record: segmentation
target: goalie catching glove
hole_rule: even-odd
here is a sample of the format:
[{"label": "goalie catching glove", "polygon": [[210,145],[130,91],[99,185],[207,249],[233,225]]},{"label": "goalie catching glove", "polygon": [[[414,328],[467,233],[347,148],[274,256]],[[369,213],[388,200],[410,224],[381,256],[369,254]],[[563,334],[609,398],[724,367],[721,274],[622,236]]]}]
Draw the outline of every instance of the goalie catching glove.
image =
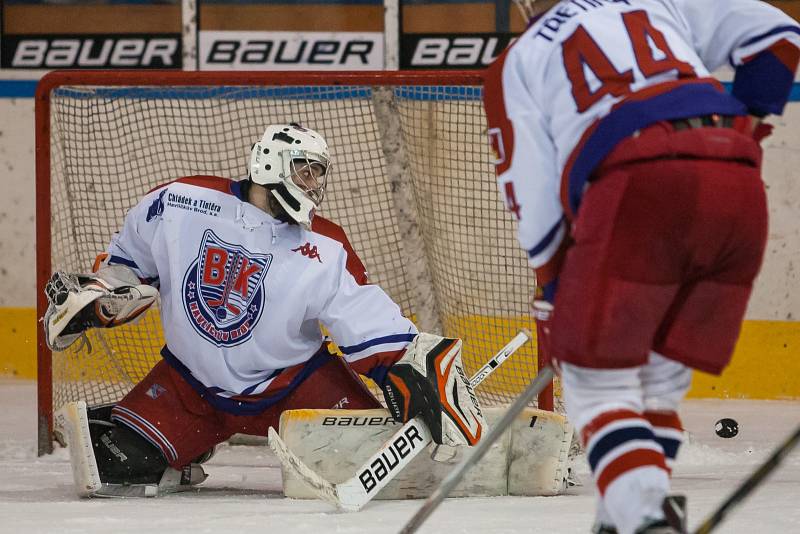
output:
[{"label": "goalie catching glove", "polygon": [[125,265],[104,266],[94,274],[69,274],[61,272],[54,273],[46,285],[45,291],[49,304],[44,320],[47,346],[52,350],[63,351],[80,338],[87,329],[95,327],[114,327],[130,321],[146,310],[157,299],[158,291],[155,287],[141,283],[138,277]]},{"label": "goalie catching glove", "polygon": [[475,445],[479,440],[486,426],[478,401],[464,372],[461,359],[461,340],[443,337],[420,332],[408,346],[402,358],[389,369],[382,388],[387,405],[395,420],[405,422],[417,416],[424,421],[436,443],[452,446],[463,445]]}]

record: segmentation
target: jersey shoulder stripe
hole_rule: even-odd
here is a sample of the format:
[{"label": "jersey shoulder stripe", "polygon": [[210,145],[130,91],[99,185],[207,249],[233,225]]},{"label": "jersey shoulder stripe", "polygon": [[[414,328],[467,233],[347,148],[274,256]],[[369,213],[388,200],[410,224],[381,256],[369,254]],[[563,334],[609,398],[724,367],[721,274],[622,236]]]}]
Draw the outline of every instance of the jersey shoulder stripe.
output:
[{"label": "jersey shoulder stripe", "polygon": [[371,339],[363,342],[357,345],[349,346],[340,346],[339,348],[344,355],[352,357],[358,353],[377,346],[398,343],[402,343],[403,344],[411,342],[417,334],[415,333],[406,333],[404,334],[394,334]]},{"label": "jersey shoulder stripe", "polygon": [[358,285],[364,285],[368,284],[368,277],[365,266],[351,245],[343,228],[329,220],[316,214],[312,220],[311,231],[318,234],[328,237],[340,243],[343,247],[347,255],[346,264],[347,269],[355,279]]},{"label": "jersey shoulder stripe", "polygon": [[[784,25],[772,29],[759,35],[750,38],[740,45],[740,48],[744,48],[763,40],[768,39],[778,34],[785,33],[794,33],[800,36],[800,26],[792,25]],[[730,64],[733,64],[732,59]]]}]

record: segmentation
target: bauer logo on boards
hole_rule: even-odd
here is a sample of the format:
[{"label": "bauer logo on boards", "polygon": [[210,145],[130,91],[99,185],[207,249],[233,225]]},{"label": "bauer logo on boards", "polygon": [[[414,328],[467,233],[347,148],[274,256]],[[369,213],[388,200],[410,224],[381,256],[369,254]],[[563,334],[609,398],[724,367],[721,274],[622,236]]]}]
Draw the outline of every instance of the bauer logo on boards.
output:
[{"label": "bauer logo on boards", "polygon": [[127,34],[117,35],[3,35],[2,52],[2,68],[29,68],[33,69],[54,68],[114,68],[177,69],[181,68],[181,43],[179,35],[168,34],[154,35]]},{"label": "bauer logo on boards", "polygon": [[509,33],[482,33],[478,34],[403,34],[401,45],[401,68],[407,69],[430,68],[448,68],[459,69],[486,68],[512,42],[515,36]]},{"label": "bauer logo on boards", "polygon": [[223,31],[202,31],[200,35],[200,67],[204,70],[379,70],[383,68],[383,34],[379,32],[249,32]]}]

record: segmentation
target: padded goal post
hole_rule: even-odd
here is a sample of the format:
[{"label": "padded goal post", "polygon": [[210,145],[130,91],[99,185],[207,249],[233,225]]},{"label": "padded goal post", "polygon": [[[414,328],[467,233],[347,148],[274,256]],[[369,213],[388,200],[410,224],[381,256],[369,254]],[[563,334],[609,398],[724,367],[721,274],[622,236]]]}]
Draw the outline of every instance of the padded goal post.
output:
[{"label": "padded goal post", "polygon": [[[334,169],[320,213],[343,226],[369,272],[371,281],[380,284],[422,330],[463,338],[464,363],[472,373],[523,327],[534,330],[529,313],[529,300],[535,279],[516,240],[516,226],[505,210],[496,186],[481,100],[483,77],[477,72],[361,72],[355,73],[62,71],[45,75],[36,93],[37,282],[39,318],[48,306],[42,289],[54,269],[85,273],[121,225],[127,210],[152,188],[186,175],[209,174],[235,179],[245,178],[250,147],[269,123],[300,122],[324,134],[330,146]],[[39,454],[52,450],[52,413],[67,401],[84,399],[90,406],[117,401],[156,364],[164,338],[156,305],[140,321],[113,329],[90,331],[91,348],[50,354],[41,327],[38,332]],[[487,406],[511,402],[537,371],[535,342],[522,348],[478,390],[479,397]],[[539,406],[552,408],[552,393],[541,398]]]}]

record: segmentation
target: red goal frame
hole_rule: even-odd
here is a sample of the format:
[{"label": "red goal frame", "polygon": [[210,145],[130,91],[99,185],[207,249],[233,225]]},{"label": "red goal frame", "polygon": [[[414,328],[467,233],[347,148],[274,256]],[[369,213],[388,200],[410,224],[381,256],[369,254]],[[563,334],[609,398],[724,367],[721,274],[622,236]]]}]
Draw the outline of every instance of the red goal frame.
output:
[{"label": "red goal frame", "polygon": [[[359,71],[355,72],[331,71],[318,72],[236,71],[225,72],[143,71],[98,71],[54,71],[47,74],[40,80],[35,95],[36,227],[36,264],[37,318],[44,317],[48,304],[43,288],[51,274],[51,170],[50,166],[51,148],[50,126],[51,108],[51,93],[56,87],[68,85],[101,86],[252,86],[266,85],[275,86],[297,86],[308,85],[341,86],[420,85],[434,86],[455,85],[484,86],[485,71]],[[37,331],[38,408],[37,413],[38,455],[52,452],[53,420],[52,355],[46,344],[44,330],[39,324]],[[539,397],[539,407],[549,410],[553,410],[553,392],[552,384]],[[538,367],[543,364],[542,356],[538,355]]]}]

